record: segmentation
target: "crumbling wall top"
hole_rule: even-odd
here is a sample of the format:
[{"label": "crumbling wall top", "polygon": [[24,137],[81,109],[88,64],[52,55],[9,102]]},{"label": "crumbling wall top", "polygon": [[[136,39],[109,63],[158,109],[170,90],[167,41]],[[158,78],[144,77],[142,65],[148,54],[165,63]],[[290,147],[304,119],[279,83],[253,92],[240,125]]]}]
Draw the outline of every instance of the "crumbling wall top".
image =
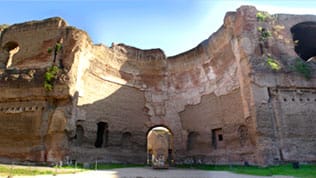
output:
[{"label": "crumbling wall top", "polygon": [[44,28],[48,29],[49,28],[59,28],[68,26],[67,22],[63,19],[60,17],[54,17],[50,18],[42,20],[35,20],[27,22],[20,23],[14,24],[9,26],[6,30],[11,31],[20,32],[18,31],[23,31],[34,30]]}]

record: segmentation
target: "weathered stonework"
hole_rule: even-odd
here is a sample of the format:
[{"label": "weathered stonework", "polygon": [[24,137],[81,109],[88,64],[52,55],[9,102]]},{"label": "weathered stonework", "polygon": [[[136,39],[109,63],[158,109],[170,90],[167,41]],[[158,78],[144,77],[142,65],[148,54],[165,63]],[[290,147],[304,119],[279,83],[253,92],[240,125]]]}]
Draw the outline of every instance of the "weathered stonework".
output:
[{"label": "weathered stonework", "polygon": [[[293,26],[308,21],[316,24],[316,16],[273,15],[265,21],[258,20],[256,16],[258,11],[253,7],[243,6],[236,11],[227,13],[222,27],[215,33],[190,51],[171,57],[166,57],[161,49],[142,50],[122,44],[114,44],[110,47],[93,44],[85,32],[70,26],[61,18],[55,18],[12,25],[1,31],[0,46],[0,154],[1,160],[9,160],[51,162],[68,159],[83,162],[92,162],[96,160],[104,162],[146,163],[147,158],[147,134],[154,127],[163,126],[170,130],[172,137],[172,150],[168,150],[176,163],[242,164],[246,161],[252,164],[262,165],[275,164],[285,161],[294,161],[311,162],[316,161],[316,85],[315,62],[308,62],[312,72],[308,80],[293,69],[298,53],[302,53],[302,43],[296,51],[291,30]],[[63,73],[56,80],[52,91],[45,90],[43,86],[46,68],[53,65],[52,55],[46,51],[57,43],[62,44],[62,48],[56,56],[57,62]],[[275,70],[268,67],[267,56],[276,60],[281,69]],[[262,41],[258,27],[268,30],[272,36]]]}]

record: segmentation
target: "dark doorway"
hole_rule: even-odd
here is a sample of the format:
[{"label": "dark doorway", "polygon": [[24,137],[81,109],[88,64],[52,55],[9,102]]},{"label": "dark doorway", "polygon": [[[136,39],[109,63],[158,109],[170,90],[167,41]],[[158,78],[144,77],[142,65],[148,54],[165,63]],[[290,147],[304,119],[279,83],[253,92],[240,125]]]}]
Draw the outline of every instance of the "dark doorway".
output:
[{"label": "dark doorway", "polygon": [[108,138],[108,124],[104,122],[99,122],[97,125],[97,137],[95,143],[95,147],[98,148],[105,147],[107,146]]},{"label": "dark doorway", "polygon": [[313,22],[309,21],[307,22],[303,22],[295,25],[290,29],[293,37],[293,39],[295,46],[295,51],[302,59],[306,61],[310,59],[312,57],[316,56],[316,22]]},{"label": "dark doorway", "polygon": [[217,149],[222,147],[223,145],[223,130],[220,128],[216,129],[213,129],[212,132],[212,145],[214,149]]},{"label": "dark doorway", "polygon": [[76,130],[76,142],[77,146],[81,146],[83,142],[84,134],[84,130],[82,126],[81,125],[77,125]]}]

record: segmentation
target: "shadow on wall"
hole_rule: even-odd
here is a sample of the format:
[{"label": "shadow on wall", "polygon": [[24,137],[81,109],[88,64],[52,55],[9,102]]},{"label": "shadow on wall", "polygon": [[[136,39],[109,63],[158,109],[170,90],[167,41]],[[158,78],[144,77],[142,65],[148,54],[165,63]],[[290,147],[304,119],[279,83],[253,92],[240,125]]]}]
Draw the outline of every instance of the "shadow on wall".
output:
[{"label": "shadow on wall", "polygon": [[[118,58],[113,57],[105,58],[107,60],[112,60],[122,66],[118,69],[114,69],[111,65],[104,64],[109,62],[94,60],[88,70],[84,75],[84,93],[79,97],[78,106],[79,111],[76,123],[77,132],[72,143],[71,149],[74,159],[85,161],[117,162],[146,163],[146,155],[147,133],[152,125],[146,104],[145,93],[146,87],[142,88],[143,85],[147,86],[151,86],[154,91],[159,91],[164,79],[162,71],[166,70],[165,66],[161,65],[162,62],[155,63],[156,59],[154,55],[141,58],[142,52],[136,50],[134,58],[123,62]],[[305,60],[316,55],[314,46],[312,45],[315,34],[311,32],[305,33],[306,29],[310,28],[314,29],[315,23],[305,22],[296,25],[290,29],[293,34],[293,39],[299,41],[298,45],[295,47],[295,51]],[[234,144],[225,145],[223,142],[225,129],[219,128],[210,129],[212,143],[207,146],[218,152],[222,151],[221,148],[232,146]],[[239,135],[231,138],[239,142],[233,143],[242,147],[249,145],[249,137],[247,125],[241,125],[235,130]],[[200,133],[194,132],[188,133],[187,152],[194,152],[201,137]],[[118,49],[123,53],[130,53],[132,47],[128,47]],[[225,106],[231,105],[231,97],[222,100],[230,104],[223,105]],[[221,113],[230,113],[234,106],[230,106],[229,108]],[[239,92],[236,92],[236,103],[240,102]],[[197,121],[197,115],[192,114],[188,119],[196,118]],[[182,81],[187,82],[187,76],[184,76]],[[218,58],[229,58],[220,54]],[[192,112],[196,106],[194,106],[192,110],[186,109],[186,111]],[[170,153],[165,152],[160,154],[165,156]],[[241,110],[236,106],[236,111]],[[219,65],[217,69],[223,69]],[[175,89],[181,89],[181,85]],[[199,108],[195,110],[199,113]],[[235,135],[232,130],[231,135]]]},{"label": "shadow on wall", "polygon": [[[121,87],[109,96],[101,100],[96,101],[91,104],[86,104],[78,107],[80,111],[85,113],[85,118],[77,118],[76,127],[76,135],[73,141],[73,146],[78,146],[84,150],[76,155],[77,159],[99,159],[100,161],[109,162],[116,161],[134,162],[134,160],[129,158],[123,158],[126,157],[136,157],[141,153],[144,159],[143,160],[135,160],[135,162],[145,163],[146,151],[146,135],[147,129],[144,124],[149,121],[144,109],[145,103],[144,98],[144,94],[136,89],[125,86],[119,86]],[[117,87],[117,84],[104,81],[103,85],[104,89],[96,89],[95,92],[105,92],[114,85]],[[80,157],[87,153],[91,153],[88,158],[86,157]],[[109,154],[113,156],[113,160],[109,160]],[[85,152],[84,149],[90,149],[92,152]],[[142,157],[137,158],[142,159]]]},{"label": "shadow on wall", "polygon": [[[115,161],[120,162],[140,163],[144,164],[146,161],[146,151],[147,133],[150,126],[145,125],[150,121],[147,112],[148,110],[145,105],[145,92],[137,88],[124,83],[120,83],[127,74],[120,71],[116,71],[96,60],[91,63],[93,70],[89,70],[84,77],[84,95],[79,97],[78,102],[78,112],[76,120],[76,135],[71,139],[71,149],[70,157],[79,161],[93,161],[98,160],[104,162],[111,162]],[[97,70],[103,71],[96,74]],[[126,64],[123,64],[121,68],[124,68]],[[107,75],[107,78],[102,78]]]}]

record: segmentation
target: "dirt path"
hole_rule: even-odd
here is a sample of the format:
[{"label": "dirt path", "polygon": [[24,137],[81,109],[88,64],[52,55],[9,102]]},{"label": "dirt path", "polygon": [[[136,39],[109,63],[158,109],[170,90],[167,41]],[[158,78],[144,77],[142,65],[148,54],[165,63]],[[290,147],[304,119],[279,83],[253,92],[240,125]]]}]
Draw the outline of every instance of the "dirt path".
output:
[{"label": "dirt path", "polygon": [[13,177],[24,178],[75,178],[73,177],[80,178],[294,178],[289,176],[256,176],[237,174],[224,171],[204,171],[200,170],[182,169],[155,170],[150,168],[122,168],[118,169],[99,171],[87,171],[79,173],[73,174],[60,174],[56,176],[51,175],[31,176],[15,176]]}]

